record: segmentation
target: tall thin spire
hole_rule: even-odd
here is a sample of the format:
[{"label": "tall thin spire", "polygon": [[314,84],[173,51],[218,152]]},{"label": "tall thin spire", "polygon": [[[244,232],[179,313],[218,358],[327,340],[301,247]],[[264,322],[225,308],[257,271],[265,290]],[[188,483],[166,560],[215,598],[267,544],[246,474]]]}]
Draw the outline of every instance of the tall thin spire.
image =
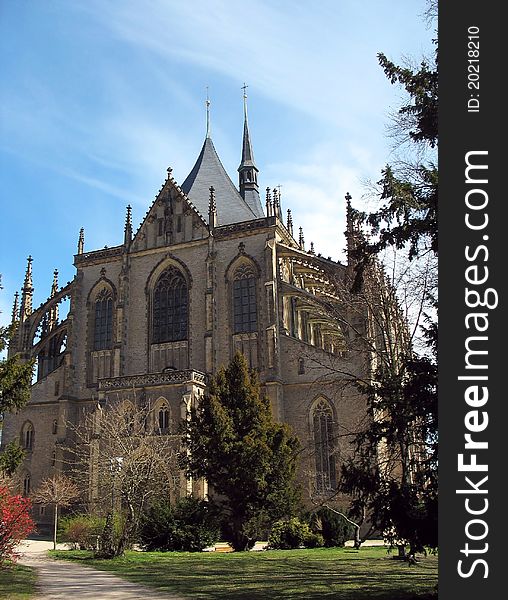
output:
[{"label": "tall thin spire", "polygon": [[[51,330],[57,325],[59,313],[58,308],[58,304],[54,304],[52,308],[51,308],[49,312],[49,316],[48,329]],[[53,281],[51,289],[51,293],[50,297],[53,298],[58,292],[58,271],[59,270],[55,269],[53,275]]]},{"label": "tall thin spire", "polygon": [[255,213],[262,211],[259,195],[258,180],[258,169],[255,164],[248,124],[247,103],[247,95],[246,91],[248,86],[244,83],[242,88],[243,92],[243,99],[244,121],[242,151],[241,163],[238,169],[239,175],[239,186],[240,194],[251,208],[253,208]]},{"label": "tall thin spire", "polygon": [[79,232],[78,245],[77,250],[77,254],[83,254],[84,250],[84,228],[81,228]]},{"label": "tall thin spire", "polygon": [[129,246],[132,240],[132,210],[131,205],[128,205],[126,209],[126,217],[124,231],[124,244],[127,248]]},{"label": "tall thin spire", "polygon": [[210,230],[214,229],[217,224],[217,207],[215,197],[215,190],[213,186],[210,186],[209,191],[210,192],[209,199],[209,224]]},{"label": "tall thin spire", "polygon": [[205,103],[206,109],[206,138],[210,138],[210,105],[211,103],[209,97],[209,88],[210,87],[206,86],[206,99]]},{"label": "tall thin spire", "polygon": [[299,245],[301,250],[305,250],[305,243],[304,238],[303,229],[301,226],[299,229]]},{"label": "tall thin spire", "polygon": [[13,305],[12,314],[11,324],[13,325],[18,321],[19,317],[19,293],[17,290],[14,295],[14,301]]},{"label": "tall thin spire", "polygon": [[53,280],[51,289],[51,293],[50,297],[53,297],[57,294],[58,290],[58,271],[59,270],[55,269],[53,275]]},{"label": "tall thin spire", "polygon": [[32,309],[33,291],[34,291],[32,279],[32,264],[33,260],[30,254],[27,259],[27,265],[22,293],[20,313],[20,320],[23,321],[32,313]]}]

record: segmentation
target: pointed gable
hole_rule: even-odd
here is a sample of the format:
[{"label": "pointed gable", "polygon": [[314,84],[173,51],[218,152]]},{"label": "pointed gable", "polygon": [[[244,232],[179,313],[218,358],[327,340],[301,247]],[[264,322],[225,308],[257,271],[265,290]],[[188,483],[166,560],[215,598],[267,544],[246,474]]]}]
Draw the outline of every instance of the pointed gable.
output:
[{"label": "pointed gable", "polygon": [[203,216],[186,196],[171,176],[169,176],[150,207],[132,241],[131,250],[136,251],[177,244],[194,240],[205,239],[208,235],[208,228]]},{"label": "pointed gable", "polygon": [[218,156],[210,137],[207,137],[194,166],[182,185],[181,188],[195,206],[201,215],[207,215],[210,195],[209,187],[214,186],[218,220],[218,225],[225,225],[265,217],[260,206],[258,210],[253,210],[242,197],[227,174]]}]

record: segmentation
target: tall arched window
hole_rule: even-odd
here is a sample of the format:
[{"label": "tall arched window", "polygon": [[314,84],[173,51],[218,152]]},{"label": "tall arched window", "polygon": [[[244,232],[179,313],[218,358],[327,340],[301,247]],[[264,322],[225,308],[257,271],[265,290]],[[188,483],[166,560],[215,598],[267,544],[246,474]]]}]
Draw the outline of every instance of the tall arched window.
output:
[{"label": "tall arched window", "polygon": [[29,421],[23,426],[21,434],[22,442],[22,447],[26,450],[33,450],[34,434],[34,430],[33,426]]},{"label": "tall arched window", "polygon": [[336,470],[334,454],[334,441],[333,412],[330,404],[322,398],[314,407],[311,415],[313,432],[315,457],[316,479],[316,489],[318,493],[323,493],[336,489]]},{"label": "tall arched window", "polygon": [[102,350],[111,348],[112,344],[112,329],[113,307],[113,298],[111,290],[105,288],[100,291],[95,300],[94,336],[93,345],[93,350]]},{"label": "tall arched window", "polygon": [[168,433],[170,426],[170,413],[169,406],[165,400],[158,405],[156,413],[156,424],[157,430],[161,433]]},{"label": "tall arched window", "polygon": [[152,339],[154,343],[160,343],[183,340],[187,340],[188,320],[188,297],[187,284],[181,272],[173,267],[168,267],[160,276],[155,287],[153,295],[153,328]]},{"label": "tall arched window", "polygon": [[256,290],[256,278],[253,268],[249,265],[242,265],[235,270],[233,280],[233,302],[234,324],[234,333],[241,333],[257,331],[257,313]]},{"label": "tall arched window", "polygon": [[23,481],[23,494],[24,496],[28,496],[30,495],[31,487],[31,479],[29,474],[26,474]]}]

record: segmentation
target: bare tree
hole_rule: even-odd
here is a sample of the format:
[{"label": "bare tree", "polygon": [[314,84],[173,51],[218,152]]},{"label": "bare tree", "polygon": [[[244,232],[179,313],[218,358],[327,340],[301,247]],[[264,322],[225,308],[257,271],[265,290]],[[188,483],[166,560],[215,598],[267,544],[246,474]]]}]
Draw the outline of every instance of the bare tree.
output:
[{"label": "bare tree", "polygon": [[[106,515],[106,527],[100,543],[100,551],[103,556],[110,557],[121,555],[137,529],[141,515],[148,502],[156,496],[168,496],[180,493],[179,474],[177,459],[179,448],[179,435],[168,435],[168,428],[160,429],[158,419],[151,406],[134,401],[120,400],[93,407],[84,413],[78,427],[70,426],[74,433],[75,443],[67,449],[72,470],[79,475],[83,495],[92,510]],[[119,532],[113,534],[114,513],[121,513]]]},{"label": "bare tree", "polygon": [[53,540],[54,549],[56,549],[57,537],[58,517],[59,509],[70,506],[79,496],[80,491],[77,485],[69,478],[61,474],[57,474],[43,480],[32,496],[32,502],[45,505],[52,504],[54,507],[54,517]]}]

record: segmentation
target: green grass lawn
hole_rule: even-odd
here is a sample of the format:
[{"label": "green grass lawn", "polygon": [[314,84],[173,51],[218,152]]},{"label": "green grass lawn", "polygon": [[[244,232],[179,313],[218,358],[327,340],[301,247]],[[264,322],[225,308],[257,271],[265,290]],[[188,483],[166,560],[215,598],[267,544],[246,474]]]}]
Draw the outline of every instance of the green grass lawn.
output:
[{"label": "green grass lawn", "polygon": [[124,557],[111,560],[94,560],[88,551],[50,551],[51,556],[79,561],[87,565],[112,572],[131,581],[168,592],[173,592],[193,600],[206,600],[230,598],[241,600],[302,599],[332,598],[336,600],[397,600],[408,599],[429,600],[437,597],[437,556],[422,557],[416,567],[396,560],[383,547],[355,550],[347,548],[237,553],[171,553],[127,552]]},{"label": "green grass lawn", "polygon": [[7,600],[27,600],[33,595],[36,577],[35,572],[32,568],[21,565],[10,565],[6,567],[0,567],[0,598]]}]

